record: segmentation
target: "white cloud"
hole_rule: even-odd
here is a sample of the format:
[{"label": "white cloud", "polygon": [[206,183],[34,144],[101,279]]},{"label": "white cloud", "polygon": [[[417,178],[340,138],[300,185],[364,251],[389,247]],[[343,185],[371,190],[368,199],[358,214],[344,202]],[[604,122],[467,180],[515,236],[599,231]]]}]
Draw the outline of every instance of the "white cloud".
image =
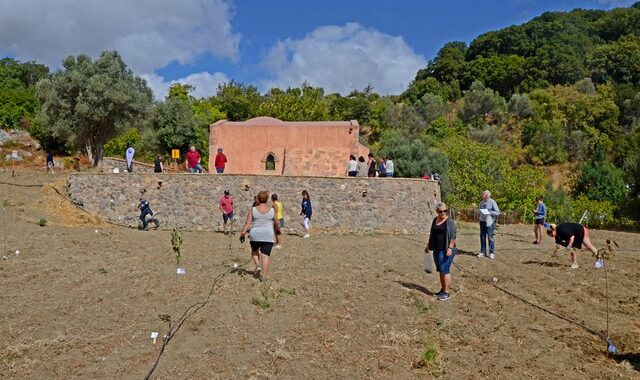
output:
[{"label": "white cloud", "polygon": [[195,87],[195,90],[190,94],[197,98],[212,96],[216,94],[218,85],[230,81],[224,73],[216,72],[212,74],[207,72],[201,72],[199,73],[195,73],[181,79],[166,81],[163,77],[156,74],[144,74],[140,76],[147,81],[149,86],[153,91],[156,99],[161,100],[168,94],[168,90],[171,85],[175,83],[189,84]]},{"label": "white cloud", "polygon": [[348,93],[355,89],[362,89],[370,83],[374,86],[375,91],[381,94],[400,94],[415,77],[417,71],[428,63],[424,57],[414,52],[401,37],[396,37],[363,27],[356,23],[348,23],[344,26],[322,26],[299,40],[288,39],[277,43],[270,51],[264,63],[275,78],[263,82],[266,89],[277,87],[281,88],[299,87],[305,80],[314,86],[324,87],[326,93],[338,92],[344,94]]},{"label": "white cloud", "polygon": [[174,61],[184,64],[192,63],[198,55],[208,52],[215,56],[237,60],[240,36],[232,32],[230,21],[232,17],[229,0],[115,0],[101,1],[79,0],[2,0],[0,4],[0,45],[3,51],[21,60],[34,60],[57,68],[66,56],[83,53],[96,57],[101,51],[117,49],[127,64],[137,73],[149,73]]}]

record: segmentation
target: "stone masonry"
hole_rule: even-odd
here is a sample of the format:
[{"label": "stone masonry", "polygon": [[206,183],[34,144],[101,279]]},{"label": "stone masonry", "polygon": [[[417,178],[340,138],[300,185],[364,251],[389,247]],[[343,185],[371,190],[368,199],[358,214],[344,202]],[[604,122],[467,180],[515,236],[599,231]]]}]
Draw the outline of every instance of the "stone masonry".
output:
[{"label": "stone masonry", "polygon": [[426,233],[435,214],[435,203],[441,199],[439,184],[435,181],[416,179],[367,178],[349,177],[340,178],[243,175],[188,174],[176,173],[164,174],[134,173],[73,173],[68,179],[68,192],[73,202],[91,213],[116,223],[137,226],[139,212],[135,212],[141,187],[147,189],[152,209],[166,229],[176,226],[186,230],[215,230],[223,222],[218,206],[219,199],[225,190],[229,190],[234,198],[238,226],[242,225],[258,191],[267,190],[270,194],[275,192],[283,203],[286,227],[300,230],[300,211],[301,193],[305,188],[310,194],[313,207],[312,228],[325,228],[346,232],[373,232]]}]

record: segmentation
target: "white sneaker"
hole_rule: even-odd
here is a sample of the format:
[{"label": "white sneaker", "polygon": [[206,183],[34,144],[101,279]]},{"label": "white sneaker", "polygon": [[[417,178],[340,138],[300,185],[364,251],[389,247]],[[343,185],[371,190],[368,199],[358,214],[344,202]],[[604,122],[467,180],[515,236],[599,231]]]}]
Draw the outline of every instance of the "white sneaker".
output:
[{"label": "white sneaker", "polygon": [[278,244],[279,245],[275,245],[276,250],[277,249],[281,249],[282,247],[282,246]]},{"label": "white sneaker", "polygon": [[480,253],[476,256],[479,258],[484,258],[487,256],[483,253]]},{"label": "white sneaker", "polygon": [[310,237],[310,233],[309,235],[308,233],[304,235],[303,238],[305,238],[305,239]]},{"label": "white sneaker", "polygon": [[602,268],[604,265],[604,263],[602,259],[598,259],[595,263],[595,268],[598,269]]},{"label": "white sneaker", "polygon": [[578,264],[574,263],[569,267],[572,269],[577,269],[579,268]]},{"label": "white sneaker", "polygon": [[489,253],[489,258],[493,260],[495,259],[495,256],[492,252],[490,255]]}]

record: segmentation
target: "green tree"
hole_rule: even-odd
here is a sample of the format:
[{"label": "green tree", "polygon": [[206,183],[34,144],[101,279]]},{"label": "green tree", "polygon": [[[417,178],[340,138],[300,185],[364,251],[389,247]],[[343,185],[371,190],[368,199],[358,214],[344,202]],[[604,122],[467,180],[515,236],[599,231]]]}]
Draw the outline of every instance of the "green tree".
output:
[{"label": "green tree", "polygon": [[425,93],[420,100],[416,102],[415,107],[418,112],[422,117],[425,121],[428,124],[437,119],[445,115],[447,110],[447,106],[445,102],[441,96],[428,93]]},{"label": "green tree", "polygon": [[195,145],[201,152],[204,157],[208,151],[208,142],[203,145],[196,134],[199,124],[189,103],[182,100],[181,97],[168,97],[165,101],[158,103],[153,112],[150,121],[150,128],[146,130],[143,138],[147,149],[151,151],[168,153],[171,149],[179,149],[183,152],[187,151],[191,145]]},{"label": "green tree", "polygon": [[463,99],[464,103],[460,113],[461,118],[467,122],[471,122],[477,126],[481,126],[488,117],[496,117],[506,110],[506,103],[503,98],[492,90],[486,87],[480,82],[474,82],[471,86],[470,90],[466,91]]},{"label": "green tree", "polygon": [[260,106],[260,114],[274,117],[286,121],[315,121],[328,120],[329,116],[329,108],[327,103],[324,98],[324,92],[322,88],[315,88],[304,82],[302,88],[289,88],[286,92],[276,88],[272,89],[265,95],[264,100]]},{"label": "green tree", "polygon": [[226,114],[229,121],[244,121],[259,116],[260,106],[262,99],[256,87],[254,86],[247,86],[233,80],[227,83],[219,84],[215,99],[219,110]]},{"label": "green tree", "polygon": [[579,175],[574,184],[573,188],[573,192],[576,196],[582,194],[592,200],[601,201],[609,201],[616,204],[622,201],[627,195],[627,191],[625,187],[624,172],[620,169],[608,162],[589,162],[581,166]]},{"label": "green tree", "polygon": [[516,116],[518,119],[523,120],[532,117],[535,113],[534,107],[528,95],[526,94],[513,94],[510,99],[508,105],[508,111]]},{"label": "green tree", "polygon": [[610,80],[621,83],[638,83],[640,80],[640,36],[634,35],[627,35],[612,43],[596,46],[589,58],[589,65],[593,72],[593,77],[597,82],[602,83]]},{"label": "green tree", "polygon": [[40,115],[43,129],[50,130],[55,137],[66,140],[69,144],[78,148],[85,148],[94,165],[98,165],[103,158],[105,142],[116,136],[127,127],[135,123],[147,112],[152,100],[152,93],[144,80],[133,75],[116,51],[102,52],[100,57],[94,61],[86,55],[70,56],[63,61],[63,70],[57,72],[49,79],[43,79],[37,84],[38,95],[42,106]]}]

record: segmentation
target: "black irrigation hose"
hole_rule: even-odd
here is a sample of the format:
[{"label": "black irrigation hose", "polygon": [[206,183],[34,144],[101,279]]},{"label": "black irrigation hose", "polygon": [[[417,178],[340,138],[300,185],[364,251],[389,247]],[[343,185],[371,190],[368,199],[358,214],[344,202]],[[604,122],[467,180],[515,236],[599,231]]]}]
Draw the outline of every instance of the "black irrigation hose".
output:
[{"label": "black irrigation hose", "polygon": [[[197,302],[188,307],[182,315],[176,324],[172,325],[163,337],[163,343],[159,353],[153,365],[148,372],[144,379],[148,380],[155,370],[169,342],[178,331],[185,321],[192,315],[207,304],[208,304],[218,282],[228,274],[237,272],[242,268],[253,260],[251,258],[241,265],[242,266],[235,267],[220,274],[215,277],[212,283],[210,291],[205,300]],[[230,233],[229,236],[229,252],[232,253],[231,236],[234,234]],[[233,225],[232,223],[231,232],[233,231]]]},{"label": "black irrigation hose", "polygon": [[[528,305],[554,316],[576,326],[581,328],[586,331],[601,338],[609,343],[608,337],[576,321],[572,320],[553,311],[531,302],[518,295],[515,294],[505,289],[494,283],[491,283],[492,286],[513,297]],[[457,263],[453,263],[456,267],[467,273],[471,275],[477,279],[483,282],[487,282],[487,280],[458,264]],[[403,237],[404,239],[411,240],[417,242],[424,243],[424,242],[414,238]],[[608,329],[607,332],[608,335]]]}]

